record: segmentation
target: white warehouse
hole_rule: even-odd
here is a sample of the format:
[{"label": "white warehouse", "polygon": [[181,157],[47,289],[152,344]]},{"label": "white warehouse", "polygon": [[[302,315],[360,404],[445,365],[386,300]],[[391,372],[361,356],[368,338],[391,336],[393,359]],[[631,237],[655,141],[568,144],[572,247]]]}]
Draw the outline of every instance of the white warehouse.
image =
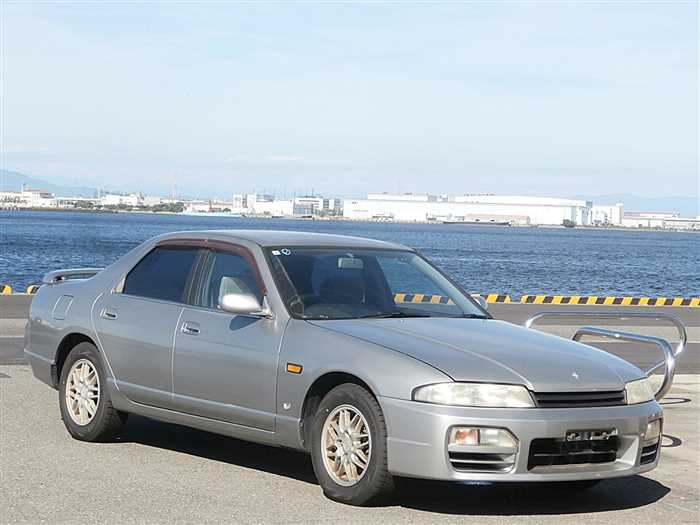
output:
[{"label": "white warehouse", "polygon": [[345,199],[344,204],[344,217],[353,219],[376,220],[392,220],[408,222],[441,221],[497,223],[507,222],[515,224],[560,225],[566,220],[578,225],[590,225],[591,219],[592,203],[588,201],[542,197],[486,195],[460,195],[460,196],[370,194],[366,199]]}]

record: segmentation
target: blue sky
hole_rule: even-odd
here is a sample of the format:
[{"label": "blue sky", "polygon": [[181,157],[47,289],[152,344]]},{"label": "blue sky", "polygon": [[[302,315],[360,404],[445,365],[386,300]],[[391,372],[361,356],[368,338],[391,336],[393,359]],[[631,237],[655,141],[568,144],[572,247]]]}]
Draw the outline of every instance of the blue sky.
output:
[{"label": "blue sky", "polygon": [[698,3],[572,2],[355,3],[81,3],[5,2],[2,8],[2,167],[58,182],[167,193],[175,182],[182,193],[222,196],[234,191],[319,192],[352,196],[370,191],[473,192],[555,195],[634,193],[644,196],[698,195]]}]

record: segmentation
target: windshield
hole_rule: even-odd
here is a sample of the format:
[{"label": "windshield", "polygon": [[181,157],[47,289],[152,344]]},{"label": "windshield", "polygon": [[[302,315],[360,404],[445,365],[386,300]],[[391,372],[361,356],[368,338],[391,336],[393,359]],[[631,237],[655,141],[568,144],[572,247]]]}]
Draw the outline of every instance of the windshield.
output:
[{"label": "windshield", "polygon": [[275,248],[268,250],[268,255],[283,298],[292,314],[300,318],[321,320],[363,318],[417,317],[455,317],[488,318],[484,311],[424,259],[413,252],[396,250],[344,249]]}]

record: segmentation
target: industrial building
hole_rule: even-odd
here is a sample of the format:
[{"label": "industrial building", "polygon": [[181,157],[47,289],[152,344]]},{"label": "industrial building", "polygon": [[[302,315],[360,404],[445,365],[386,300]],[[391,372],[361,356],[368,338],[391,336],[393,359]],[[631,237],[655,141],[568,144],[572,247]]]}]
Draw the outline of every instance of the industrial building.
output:
[{"label": "industrial building", "polygon": [[593,225],[604,226],[602,225],[623,226],[624,208],[623,202],[612,205],[602,205],[594,204],[591,209],[591,218],[590,223]]},{"label": "industrial building", "polygon": [[693,218],[681,217],[680,214],[672,212],[626,212],[622,219],[623,226],[631,228],[654,228],[671,229],[694,230],[700,230],[700,216]]},{"label": "industrial building", "polygon": [[350,219],[379,220],[392,220],[408,222],[450,222],[489,223],[523,225],[561,225],[565,220],[577,225],[587,225],[592,223],[593,204],[589,201],[543,197],[490,195],[464,195],[450,196],[446,195],[410,194],[399,195],[395,194],[368,194],[367,199],[345,199],[343,216]]},{"label": "industrial building", "polygon": [[297,215],[336,215],[340,213],[342,204],[340,199],[330,198],[326,198],[318,196],[303,196],[294,198],[294,213]]},{"label": "industrial building", "polygon": [[317,196],[297,196],[285,199],[276,199],[274,195],[251,193],[234,194],[230,200],[217,199],[207,200],[178,199],[144,195],[139,193],[101,193],[97,198],[71,197],[59,197],[46,190],[22,187],[20,192],[0,191],[0,209],[78,208],[117,209],[136,209],[180,202],[184,203],[184,213],[198,215],[222,213],[240,216],[277,217],[341,217],[351,220],[482,224],[524,226],[589,226],[700,231],[700,217],[683,217],[677,212],[627,212],[622,203],[608,204],[597,204],[584,200],[544,197],[482,194],[458,195],[369,193],[365,199],[342,199]]},{"label": "industrial building", "polygon": [[341,201],[338,199],[326,198],[319,196],[303,196],[280,200],[271,195],[257,194],[253,193],[245,195],[233,195],[233,210],[240,213],[267,216],[299,216],[336,215],[340,214]]},{"label": "industrial building", "polygon": [[118,194],[108,193],[100,196],[99,203],[103,206],[112,206],[117,207],[121,206],[134,207],[144,206],[143,196],[137,193],[125,194]]},{"label": "industrial building", "polygon": [[23,186],[21,192],[0,192],[0,208],[18,209],[25,208],[53,208],[57,207],[57,201],[54,194],[46,190],[40,189],[31,189]]}]

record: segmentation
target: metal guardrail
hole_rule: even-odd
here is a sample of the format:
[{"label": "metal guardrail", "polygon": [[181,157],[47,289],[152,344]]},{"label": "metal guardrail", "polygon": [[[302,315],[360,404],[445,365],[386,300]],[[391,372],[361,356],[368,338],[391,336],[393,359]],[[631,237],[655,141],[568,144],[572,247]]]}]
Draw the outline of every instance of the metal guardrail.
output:
[{"label": "metal guardrail", "polygon": [[661,385],[655,394],[656,400],[661,400],[668,392],[671,388],[675,372],[676,357],[670,344],[665,339],[626,332],[610,330],[587,326],[578,329],[572,339],[578,342],[584,335],[594,335],[611,338],[624,341],[655,344],[660,347],[664,355],[664,361],[647,371],[647,375],[660,366],[665,365],[664,377]]},{"label": "metal guardrail", "polygon": [[667,321],[675,327],[678,333],[679,341],[674,349],[669,342],[662,338],[615,330],[586,326],[579,328],[573,336],[573,340],[578,341],[586,335],[593,335],[631,342],[638,342],[658,345],[664,354],[664,360],[644,372],[648,375],[662,367],[665,368],[663,381],[655,395],[657,400],[663,398],[671,388],[675,371],[676,358],[684,351],[687,341],[687,333],[685,327],[679,319],[667,314],[632,312],[568,312],[556,311],[554,312],[541,312],[530,317],[525,323],[525,328],[532,328],[534,323],[544,318],[577,318],[581,317],[588,318],[625,320],[639,318],[660,321]]}]

